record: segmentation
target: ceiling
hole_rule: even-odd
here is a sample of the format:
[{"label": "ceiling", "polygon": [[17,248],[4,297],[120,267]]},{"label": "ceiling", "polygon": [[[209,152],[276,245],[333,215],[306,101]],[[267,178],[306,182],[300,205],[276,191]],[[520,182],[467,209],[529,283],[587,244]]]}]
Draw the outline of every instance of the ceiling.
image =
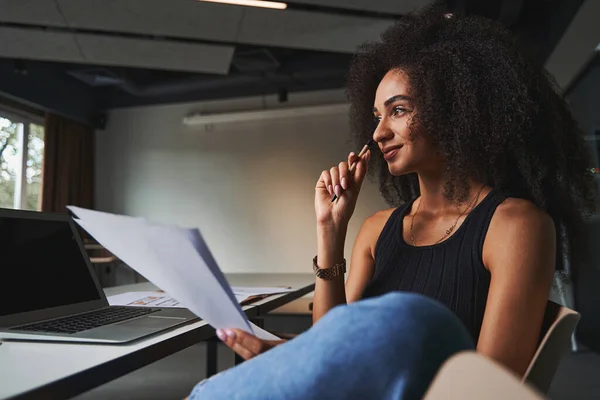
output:
[{"label": "ceiling", "polygon": [[[360,43],[377,39],[382,31],[405,13],[427,4],[429,0],[294,0],[282,11],[201,2],[196,0],[0,0],[0,92],[93,124],[105,110],[120,107],[278,93],[283,102],[289,92],[343,87],[347,68],[352,53]],[[529,45],[541,64],[547,60],[583,1],[578,0],[448,0],[450,7],[499,19],[509,26]]]}]

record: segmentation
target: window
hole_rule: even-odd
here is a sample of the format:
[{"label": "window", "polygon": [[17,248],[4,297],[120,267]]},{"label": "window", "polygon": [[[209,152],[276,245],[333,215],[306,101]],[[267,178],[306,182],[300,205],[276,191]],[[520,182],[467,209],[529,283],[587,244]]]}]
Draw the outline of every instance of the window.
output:
[{"label": "window", "polygon": [[44,146],[44,130],[41,118],[22,116],[0,110],[0,207],[30,210],[41,210],[43,152]]}]

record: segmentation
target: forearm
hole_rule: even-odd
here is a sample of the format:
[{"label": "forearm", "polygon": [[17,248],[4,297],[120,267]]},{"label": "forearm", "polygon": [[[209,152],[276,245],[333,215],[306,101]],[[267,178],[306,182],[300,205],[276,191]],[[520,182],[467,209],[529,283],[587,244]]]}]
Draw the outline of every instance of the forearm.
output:
[{"label": "forearm", "polygon": [[[347,228],[338,228],[317,226],[317,261],[318,267],[323,269],[330,268],[344,260],[344,247]],[[313,308],[313,324],[332,308],[337,305],[346,303],[344,276],[340,276],[330,280],[316,278]]]}]

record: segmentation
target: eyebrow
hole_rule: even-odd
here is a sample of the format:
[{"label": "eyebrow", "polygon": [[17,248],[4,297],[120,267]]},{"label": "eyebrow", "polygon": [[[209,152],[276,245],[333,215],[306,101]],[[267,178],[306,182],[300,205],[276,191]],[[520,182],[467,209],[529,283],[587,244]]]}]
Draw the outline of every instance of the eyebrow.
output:
[{"label": "eyebrow", "polygon": [[[403,95],[396,95],[391,97],[384,102],[384,107],[386,107],[398,100],[408,100],[408,101],[412,100],[409,96]],[[377,112],[377,108],[375,106],[373,109],[373,112]]]}]

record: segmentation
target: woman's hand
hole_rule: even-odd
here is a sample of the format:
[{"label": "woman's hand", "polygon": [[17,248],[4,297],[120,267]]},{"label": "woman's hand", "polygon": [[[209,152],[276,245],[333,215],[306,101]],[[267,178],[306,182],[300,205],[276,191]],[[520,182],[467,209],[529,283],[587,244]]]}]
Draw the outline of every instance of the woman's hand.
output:
[{"label": "woman's hand", "polygon": [[252,358],[276,346],[287,341],[285,340],[266,340],[260,339],[253,335],[242,330],[236,329],[218,329],[216,333],[219,339],[245,360]]},{"label": "woman's hand", "polygon": [[[363,181],[367,171],[367,164],[370,157],[370,151],[368,151],[359,159],[355,153],[350,153],[347,162],[341,162],[340,164],[322,172],[315,189],[315,207],[318,226],[331,227],[335,229],[344,228],[348,223],[354,211],[359,192]],[[353,172],[350,172],[349,167],[357,162]],[[334,194],[339,198],[333,202],[331,200]]]}]

